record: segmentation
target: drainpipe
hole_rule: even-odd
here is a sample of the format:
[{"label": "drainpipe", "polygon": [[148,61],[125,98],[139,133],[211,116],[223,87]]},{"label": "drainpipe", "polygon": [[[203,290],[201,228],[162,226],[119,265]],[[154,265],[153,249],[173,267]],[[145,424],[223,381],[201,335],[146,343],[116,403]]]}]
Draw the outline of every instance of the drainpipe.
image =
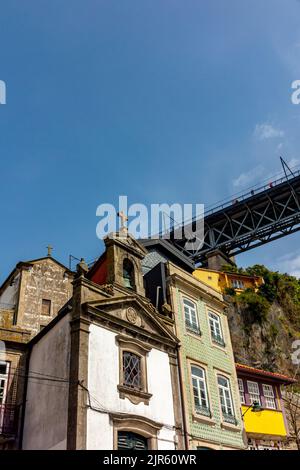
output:
[{"label": "drainpipe", "polygon": [[[186,409],[184,397],[184,386],[182,377],[183,377],[182,373],[183,373],[182,363],[180,353],[180,345],[177,345],[177,359],[178,363],[179,381],[181,408],[182,417],[183,421],[183,432],[186,451],[189,449],[189,439],[186,413]],[[165,267],[167,274],[167,278],[163,280],[164,286],[169,288],[168,294],[171,304],[172,309],[174,313],[176,312],[174,306],[173,297],[170,291],[169,282],[170,278],[169,266],[167,262]],[[177,331],[176,318],[174,324],[175,335],[178,339],[178,333]]]},{"label": "drainpipe", "polygon": [[189,440],[187,428],[186,410],[184,398],[184,387],[182,377],[182,365],[180,353],[180,347],[181,346],[177,345],[177,357],[178,361],[179,381],[180,391],[181,405],[181,409],[183,420],[183,430],[185,446],[186,450],[189,450]]}]

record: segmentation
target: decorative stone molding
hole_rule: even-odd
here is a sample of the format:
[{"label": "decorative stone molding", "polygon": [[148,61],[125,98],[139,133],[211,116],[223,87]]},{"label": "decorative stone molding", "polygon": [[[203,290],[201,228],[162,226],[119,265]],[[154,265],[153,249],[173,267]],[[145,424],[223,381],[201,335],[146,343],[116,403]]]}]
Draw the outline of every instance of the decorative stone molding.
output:
[{"label": "decorative stone molding", "polygon": [[145,355],[149,352],[150,352],[152,348],[148,345],[139,340],[136,339],[131,337],[120,335],[116,335],[116,340],[120,346],[120,348],[128,350],[136,354],[141,355]]},{"label": "decorative stone molding", "polygon": [[115,414],[111,413],[110,418],[113,424],[114,436],[114,450],[117,450],[118,446],[118,431],[124,431],[133,432],[145,437],[148,441],[148,448],[152,450],[157,450],[157,436],[163,425],[160,423],[155,422],[143,416],[139,416],[127,414]]},{"label": "decorative stone molding", "polygon": [[119,396],[123,399],[128,398],[130,402],[136,405],[142,402],[146,405],[149,405],[149,401],[152,396],[152,394],[145,392],[144,391],[131,388],[124,385],[118,385]]},{"label": "decorative stone molding", "polygon": [[102,285],[101,288],[103,290],[108,294],[110,295],[114,295],[114,288],[113,284],[104,284],[106,285]]},{"label": "decorative stone molding", "polygon": [[135,324],[137,320],[138,316],[137,312],[136,311],[133,307],[128,307],[126,311],[126,317],[129,322]]},{"label": "decorative stone molding", "polygon": [[[142,402],[147,406],[152,395],[153,394],[148,393],[147,374],[147,369],[146,356],[152,348],[149,346],[136,339],[120,335],[116,335],[116,340],[119,345],[119,382],[118,389],[120,398],[123,399],[127,398],[134,404],[138,404]],[[130,387],[124,384],[123,357],[123,352],[130,352],[136,355],[140,358],[141,376],[141,388],[139,389]]]}]

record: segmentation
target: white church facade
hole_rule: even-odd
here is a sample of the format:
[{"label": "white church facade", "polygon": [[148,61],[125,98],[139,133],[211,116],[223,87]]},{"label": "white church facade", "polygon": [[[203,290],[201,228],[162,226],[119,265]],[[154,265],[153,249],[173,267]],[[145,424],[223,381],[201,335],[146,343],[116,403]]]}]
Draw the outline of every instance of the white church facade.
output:
[{"label": "white church facade", "polygon": [[145,249],[129,236],[125,239],[116,234],[106,239],[106,251],[90,271],[82,262],[74,282],[73,297],[54,320],[37,335],[29,344],[27,367],[27,382],[24,393],[26,403],[22,420],[21,445],[23,449],[86,449],[90,450],[111,449],[146,449],[171,450],[184,448],[177,357],[178,341],[169,325],[145,296],[142,277],[141,260],[145,254]]}]

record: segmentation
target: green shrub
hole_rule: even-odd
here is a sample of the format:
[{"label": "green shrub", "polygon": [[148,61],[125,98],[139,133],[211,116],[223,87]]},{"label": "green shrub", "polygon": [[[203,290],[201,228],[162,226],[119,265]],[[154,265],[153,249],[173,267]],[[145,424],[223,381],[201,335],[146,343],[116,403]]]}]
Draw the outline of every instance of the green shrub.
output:
[{"label": "green shrub", "polygon": [[236,297],[236,303],[242,305],[244,308],[246,316],[245,321],[248,323],[261,323],[266,320],[270,308],[270,304],[264,297],[257,293],[252,289],[247,289]]},{"label": "green shrub", "polygon": [[232,296],[232,297],[236,296],[236,292],[234,288],[228,287],[226,287],[224,291],[224,294],[227,295]]}]

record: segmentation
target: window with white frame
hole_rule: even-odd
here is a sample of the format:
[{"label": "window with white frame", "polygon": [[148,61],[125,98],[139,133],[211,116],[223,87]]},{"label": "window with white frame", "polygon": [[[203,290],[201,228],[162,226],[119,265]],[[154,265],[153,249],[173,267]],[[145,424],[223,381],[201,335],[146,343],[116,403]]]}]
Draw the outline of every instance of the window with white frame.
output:
[{"label": "window with white frame", "polygon": [[225,346],[225,342],[224,342],[222,330],[220,317],[216,314],[212,312],[209,312],[209,322],[212,341],[222,346]]},{"label": "window with white frame", "polygon": [[9,363],[4,361],[0,361],[0,405],[4,404],[6,396],[8,379]]},{"label": "window with white frame", "polygon": [[264,384],[262,385],[263,389],[263,395],[264,393],[266,407],[272,409],[276,409],[276,404],[275,400],[274,391],[272,385]]},{"label": "window with white frame", "polygon": [[242,379],[238,378],[238,384],[240,399],[241,404],[245,404],[245,399],[244,384]]},{"label": "window with white frame", "polygon": [[257,382],[249,381],[247,381],[248,392],[249,394],[250,400],[250,404],[259,403],[257,404],[261,405],[260,394],[259,387]]},{"label": "window with white frame", "polygon": [[183,302],[185,319],[185,323],[186,329],[190,331],[195,333],[200,334],[200,331],[198,319],[197,308],[195,303],[185,298],[184,297]]},{"label": "window with white frame", "polygon": [[231,282],[232,287],[235,289],[244,289],[244,282],[241,280],[237,279],[233,279]]},{"label": "window with white frame", "polygon": [[191,371],[193,391],[195,409],[197,413],[210,417],[211,415],[209,403],[207,387],[205,370],[203,368],[196,366],[192,366]]},{"label": "window with white frame", "polygon": [[237,424],[235,416],[232,397],[230,383],[228,378],[219,374],[217,378],[218,383],[219,395],[222,413],[224,421],[231,424]]}]

